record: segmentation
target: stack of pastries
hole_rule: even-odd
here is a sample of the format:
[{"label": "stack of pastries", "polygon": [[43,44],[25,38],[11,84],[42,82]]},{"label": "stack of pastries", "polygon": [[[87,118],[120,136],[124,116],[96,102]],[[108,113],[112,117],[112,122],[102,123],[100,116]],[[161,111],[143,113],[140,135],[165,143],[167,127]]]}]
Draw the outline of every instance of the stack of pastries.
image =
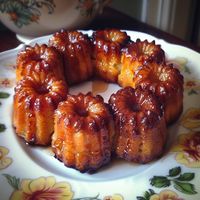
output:
[{"label": "stack of pastries", "polygon": [[[178,119],[183,109],[183,77],[177,68],[170,64],[166,64],[165,51],[153,41],[141,40],[132,41],[129,35],[124,31],[112,29],[94,31],[91,37],[79,31],[60,31],[51,36],[48,44],[37,44],[33,47],[29,46],[17,54],[16,71],[17,84],[15,88],[13,110],[13,125],[18,136],[23,137],[27,143],[37,145],[51,145],[56,158],[63,162],[66,166],[74,168],[82,172],[96,170],[102,166],[108,164],[113,156],[137,163],[147,163],[162,155],[167,139],[167,126]],[[96,77],[108,82],[119,84],[123,88],[111,95],[107,104],[100,95],[95,96],[91,93],[73,95],[69,93],[68,87]]]}]

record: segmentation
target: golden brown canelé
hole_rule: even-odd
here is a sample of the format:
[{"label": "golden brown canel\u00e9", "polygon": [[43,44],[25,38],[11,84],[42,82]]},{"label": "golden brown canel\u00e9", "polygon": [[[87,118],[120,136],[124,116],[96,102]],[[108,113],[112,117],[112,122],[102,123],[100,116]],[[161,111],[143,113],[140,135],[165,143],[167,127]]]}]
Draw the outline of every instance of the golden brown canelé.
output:
[{"label": "golden brown canel\u00e9", "polygon": [[47,73],[49,74],[39,72],[39,74],[35,73],[35,75],[31,77],[27,76],[18,82],[15,88],[14,100],[13,107],[13,125],[15,128],[16,134],[24,139],[27,143],[41,145],[49,145],[51,141],[51,136],[54,130],[54,112],[59,102],[65,100],[67,93],[68,89],[66,85],[65,81],[56,79],[54,74]]},{"label": "golden brown canel\u00e9", "polygon": [[152,63],[144,66],[139,69],[135,72],[134,85],[135,87],[140,86],[144,89],[150,90],[159,98],[163,105],[164,109],[164,113],[166,121],[167,124],[171,124],[172,122],[176,121],[182,112],[183,108],[183,77],[178,69],[176,68],[171,64],[162,64]]},{"label": "golden brown canel\u00e9", "polygon": [[166,124],[164,119],[162,106],[154,94],[147,90],[143,90],[143,89],[139,87],[135,89],[129,87],[121,89],[116,93],[111,95],[109,102],[112,108],[114,118],[115,128],[116,133],[115,134],[114,144],[115,152],[117,156],[126,160],[135,162],[140,163],[146,163],[151,161],[160,156],[163,152],[166,141]]},{"label": "golden brown canel\u00e9", "polygon": [[49,43],[50,46],[54,46],[63,56],[64,62],[65,75],[67,82],[69,85],[81,82],[87,80],[92,77],[93,73],[92,51],[92,44],[88,36],[88,35],[81,33],[83,32],[73,31],[63,31],[65,30],[56,33],[50,38]]},{"label": "golden brown canel\u00e9", "polygon": [[104,30],[97,30],[97,31],[93,33],[92,38],[94,46],[94,50],[93,55],[95,63],[95,71],[96,75],[106,81],[110,82],[114,82],[116,83],[118,79],[118,75],[120,71],[121,67],[121,51],[122,47],[129,42],[130,38],[127,34],[128,33],[115,29],[108,29]]},{"label": "golden brown canel\u00e9", "polygon": [[66,101],[60,103],[55,113],[55,124],[54,133],[52,137],[52,148],[55,153],[55,157],[62,161],[65,165],[69,167],[74,168],[82,172],[95,170],[109,162],[111,157],[112,140],[114,128],[113,120],[107,105],[103,102],[103,98],[100,96],[93,96],[90,92],[86,94],[79,93],[78,95],[69,95]]},{"label": "golden brown canel\u00e9", "polygon": [[55,76],[59,79],[65,80],[64,79],[64,70],[62,57],[58,51],[53,47],[49,47],[45,44],[37,44],[34,46],[26,46],[24,50],[20,51],[17,56],[16,67],[16,79],[17,81],[21,80],[24,76],[29,76],[33,77],[42,70],[42,71],[46,71],[46,73],[53,72]]},{"label": "golden brown canel\u00e9", "polygon": [[140,67],[147,63],[155,62],[158,63],[164,63],[165,61],[165,54],[160,45],[155,45],[155,41],[149,42],[146,40],[142,41],[139,39],[137,39],[136,42],[132,42],[125,47],[122,51],[121,61],[122,65],[120,73],[118,77],[118,82],[120,86],[124,87],[129,86],[134,87],[134,83],[133,82],[135,75],[135,71]]}]

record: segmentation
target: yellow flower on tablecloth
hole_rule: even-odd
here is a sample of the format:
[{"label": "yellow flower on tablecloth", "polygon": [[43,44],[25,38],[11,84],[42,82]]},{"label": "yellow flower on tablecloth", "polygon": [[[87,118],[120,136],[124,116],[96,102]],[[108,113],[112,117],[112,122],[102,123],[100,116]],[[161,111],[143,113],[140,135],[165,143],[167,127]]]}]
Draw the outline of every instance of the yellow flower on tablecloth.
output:
[{"label": "yellow flower on tablecloth", "polygon": [[150,197],[150,200],[182,200],[179,196],[178,198],[178,194],[175,192],[171,190],[169,190],[165,189],[167,190],[162,190],[159,194],[155,194]]},{"label": "yellow flower on tablecloth", "polygon": [[48,199],[55,200],[71,200],[73,195],[70,184],[66,182],[56,182],[55,178],[53,177],[39,177],[41,178],[33,179],[23,179],[20,183],[19,190],[15,190],[12,194],[10,198],[10,200],[32,200],[30,199],[39,200],[50,200]]},{"label": "yellow flower on tablecloth", "polygon": [[0,170],[7,168],[12,162],[12,160],[9,156],[8,158],[7,155],[9,152],[9,151],[6,147],[0,146]]},{"label": "yellow flower on tablecloth", "polygon": [[124,199],[123,196],[122,196],[119,194],[115,194],[111,196],[106,196],[102,199],[105,200],[123,200]]},{"label": "yellow flower on tablecloth", "polygon": [[179,135],[178,138],[177,144],[175,144],[172,148],[172,150],[173,152],[177,152],[176,157],[176,161],[179,163],[183,164],[188,167],[193,168],[199,168],[200,166],[200,132],[189,132],[191,133],[183,134]]},{"label": "yellow flower on tablecloth", "polygon": [[200,127],[200,108],[189,108],[184,114],[182,118],[180,123],[182,123],[180,124],[186,128],[191,129],[192,129]]}]

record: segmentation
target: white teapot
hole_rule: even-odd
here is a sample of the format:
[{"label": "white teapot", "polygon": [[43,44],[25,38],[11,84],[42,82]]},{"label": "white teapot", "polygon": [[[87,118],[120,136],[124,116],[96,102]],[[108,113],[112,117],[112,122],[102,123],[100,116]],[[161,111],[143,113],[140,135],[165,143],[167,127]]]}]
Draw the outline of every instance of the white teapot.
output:
[{"label": "white teapot", "polygon": [[75,29],[82,28],[90,22],[97,14],[101,12],[103,8],[110,1],[106,0],[2,0],[0,6],[0,18],[2,23],[8,28],[19,35],[25,37],[35,37],[45,35],[52,33],[61,29]]}]

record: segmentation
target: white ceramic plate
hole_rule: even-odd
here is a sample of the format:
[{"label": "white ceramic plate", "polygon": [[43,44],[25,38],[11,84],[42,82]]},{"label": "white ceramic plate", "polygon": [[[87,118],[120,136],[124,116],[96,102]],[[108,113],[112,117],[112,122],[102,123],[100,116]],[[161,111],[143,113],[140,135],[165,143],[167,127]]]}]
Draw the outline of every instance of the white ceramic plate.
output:
[{"label": "white ceramic plate", "polygon": [[[15,60],[18,52],[25,47],[21,44],[18,48],[4,52],[0,54],[0,150],[0,199],[4,200],[11,199],[39,199],[73,199],[93,200],[98,199],[111,199],[115,200],[126,199],[130,200],[137,199],[143,200],[168,199],[200,200],[200,194],[200,108],[199,100],[200,96],[200,54],[187,48],[180,46],[168,43],[162,40],[140,32],[126,31],[134,41],[138,38],[142,40],[146,39],[149,41],[155,40],[157,45],[159,43],[166,53],[166,57],[169,62],[174,62],[179,68],[185,79],[184,98],[184,110],[182,115],[176,123],[168,128],[169,134],[168,143],[164,155],[159,159],[148,164],[142,165],[127,162],[119,160],[115,160],[92,175],[87,173],[82,174],[75,170],[63,166],[63,164],[54,158],[50,148],[35,147],[26,145],[23,140],[17,137],[14,132],[11,121],[13,96],[15,83]],[[87,82],[70,88],[71,93],[85,92],[92,91],[102,95],[107,102],[111,94],[119,89],[118,85],[93,82]],[[37,43],[46,43],[50,36],[47,36],[31,40],[30,45]],[[97,84],[101,84],[101,90],[97,89]],[[87,32],[90,35],[92,31]]]}]

